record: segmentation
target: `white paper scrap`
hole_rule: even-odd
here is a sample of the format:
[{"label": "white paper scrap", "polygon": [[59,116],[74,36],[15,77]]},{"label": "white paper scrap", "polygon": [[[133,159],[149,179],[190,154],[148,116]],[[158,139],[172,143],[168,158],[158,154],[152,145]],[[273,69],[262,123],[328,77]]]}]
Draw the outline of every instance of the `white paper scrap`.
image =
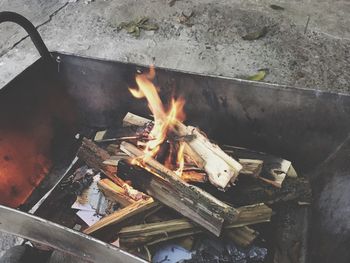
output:
[{"label": "white paper scrap", "polygon": [[85,211],[81,210],[76,213],[88,226],[90,226],[94,224],[99,221],[102,217],[102,216],[96,214],[95,211]]}]

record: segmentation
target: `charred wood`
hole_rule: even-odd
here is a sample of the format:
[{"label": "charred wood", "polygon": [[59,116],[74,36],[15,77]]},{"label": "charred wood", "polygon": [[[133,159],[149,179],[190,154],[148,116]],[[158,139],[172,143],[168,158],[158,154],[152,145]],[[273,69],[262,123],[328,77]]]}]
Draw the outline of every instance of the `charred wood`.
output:
[{"label": "charred wood", "polygon": [[[199,224],[213,233],[219,235],[224,221],[228,222],[234,222],[238,214],[236,209],[224,203],[197,187],[186,183],[173,172],[152,158],[147,158],[143,160],[139,159],[143,163],[141,164],[145,169],[133,166],[124,162],[119,162],[118,169],[118,175],[126,180],[132,181],[134,187],[147,193],[166,205],[172,208]],[[121,143],[121,149],[136,160],[143,156],[143,152],[133,145],[125,142]]]}]

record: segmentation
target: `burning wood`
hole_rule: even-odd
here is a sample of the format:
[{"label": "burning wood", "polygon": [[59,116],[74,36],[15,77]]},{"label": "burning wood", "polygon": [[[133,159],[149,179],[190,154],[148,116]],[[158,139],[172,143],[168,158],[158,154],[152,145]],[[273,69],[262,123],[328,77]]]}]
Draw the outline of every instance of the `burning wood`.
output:
[{"label": "burning wood", "polygon": [[253,159],[257,161],[260,160],[263,162],[261,169],[258,174],[256,172],[256,177],[259,179],[276,187],[281,188],[283,182],[286,177],[298,177],[290,161],[264,153],[247,149],[241,147],[237,147],[228,145],[224,145],[223,148],[226,153],[236,157],[240,159],[240,160],[245,159]]},{"label": "burning wood", "polygon": [[[139,166],[145,168],[150,174],[146,175],[144,170],[138,177],[135,169],[127,169],[126,175],[131,177],[125,179],[132,179],[134,177],[133,183],[147,193],[153,196],[166,205],[170,206],[183,215],[190,218],[216,235],[220,234],[222,225],[224,221],[233,222],[238,214],[237,210],[213,197],[199,188],[188,184],[182,180],[176,173],[170,170],[152,158],[142,158],[143,152],[133,145],[129,143],[123,142],[120,149],[135,159],[132,161]],[[122,169],[118,165],[118,169]],[[119,175],[122,176],[120,171]]]},{"label": "burning wood", "polygon": [[[220,147],[210,142],[199,129],[191,126],[187,126],[177,121],[174,131],[178,138],[182,138],[184,145],[184,153],[190,157],[198,167],[202,169],[206,172],[211,183],[216,186],[223,189],[226,188],[228,183],[235,180],[242,168],[242,165],[224,152]],[[128,112],[123,121],[124,126],[144,126],[152,122],[152,121]]]},{"label": "burning wood", "polygon": [[144,198],[148,198],[144,194],[137,191],[137,190],[133,189],[125,182],[116,175],[116,168],[113,166],[104,163],[105,161],[110,160],[111,156],[103,149],[97,146],[96,144],[89,140],[84,138],[81,146],[78,151],[77,156],[86,162],[86,164],[95,169],[103,172],[109,178],[115,183],[125,189],[127,193],[131,199],[138,200]]},{"label": "burning wood", "polygon": [[[198,167],[204,169],[208,176],[210,182],[214,185],[220,188],[225,189],[230,181],[234,181],[242,167],[238,162],[228,155],[216,145],[210,142],[199,129],[191,126],[186,126],[181,122],[185,119],[185,115],[183,111],[184,101],[182,98],[172,99],[168,110],[166,110],[152,81],[155,75],[154,68],[151,67],[149,74],[141,74],[136,76],[136,82],[139,89],[129,89],[133,96],[137,98],[146,98],[150,109],[154,117],[154,124],[149,136],[150,140],[145,143],[145,158],[156,156],[161,147],[166,141],[170,141],[170,149],[177,149],[176,156],[177,154],[177,173],[181,175],[184,163],[184,151],[190,151],[190,157],[194,160]],[[138,125],[144,121],[142,118],[131,115],[124,121],[129,124],[134,122],[134,125]],[[167,158],[168,168],[171,168],[171,158],[172,152],[170,151]],[[181,140],[174,140],[173,137],[181,138]]]},{"label": "burning wood", "polygon": [[[99,175],[96,191],[117,206],[103,215],[96,211],[99,217],[105,216],[97,222],[89,223],[83,227],[84,233],[102,236],[104,240],[109,241],[118,239],[122,247],[132,251],[137,248],[149,246],[167,241],[207,235],[208,231],[224,240],[229,240],[240,247],[251,246],[260,235],[254,228],[255,224],[270,222],[272,211],[266,204],[280,204],[286,202],[292,202],[298,206],[298,202],[309,203],[311,199],[311,190],[306,178],[298,177],[290,161],[267,154],[237,147],[225,145],[221,147],[212,142],[199,128],[184,124],[185,116],[183,111],[184,98],[172,98],[169,104],[163,104],[156,88],[152,82],[155,73],[152,67],[149,73],[136,75],[137,89],[129,89],[133,96],[140,99],[145,97],[154,119],[151,120],[128,112],[123,120],[123,126],[112,135],[111,130],[99,131],[95,136],[95,142],[84,138],[77,155],[81,161]],[[167,211],[164,215],[161,210]]]}]

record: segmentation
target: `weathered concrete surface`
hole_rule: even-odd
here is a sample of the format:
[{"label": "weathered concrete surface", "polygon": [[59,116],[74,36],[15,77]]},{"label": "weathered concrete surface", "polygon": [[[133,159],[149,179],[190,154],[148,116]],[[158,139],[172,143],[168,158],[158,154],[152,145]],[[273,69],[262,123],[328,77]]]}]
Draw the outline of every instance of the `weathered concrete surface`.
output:
[{"label": "weathered concrete surface", "polygon": [[[64,51],[89,56],[145,64],[154,63],[158,66],[188,71],[233,77],[251,75],[261,68],[267,68],[271,71],[264,81],[302,87],[350,93],[350,1],[318,0],[305,1],[295,0],[268,1],[242,0],[178,0],[171,8],[166,0],[96,0],[88,5],[82,0],[70,3],[66,0],[33,0],[29,1],[11,0],[1,0],[0,11],[9,10],[23,14],[39,27],[39,31],[50,50]],[[24,31],[11,24],[3,24],[0,30],[0,88],[38,58],[38,54],[28,38],[20,41],[25,35]],[[157,32],[141,32],[140,38],[134,38],[123,31],[117,32],[116,26],[121,22],[137,18],[142,16],[147,16],[161,27]],[[265,37],[254,41],[243,40],[242,36],[265,26],[269,29]],[[17,241],[0,234],[0,251],[9,247]],[[195,14],[190,20],[191,26],[182,25],[178,19],[182,12],[189,14],[192,10]],[[269,4],[276,4],[286,9],[282,11],[271,10]],[[308,15],[311,19],[304,34]]]},{"label": "weathered concrete surface", "polygon": [[[236,77],[251,75],[261,68],[268,68],[271,72],[264,81],[302,87],[345,92],[349,92],[350,45],[350,2],[346,1],[317,0],[301,1],[269,1],[239,0],[211,1],[207,0],[187,1],[179,0],[171,8],[166,0],[141,1],[131,0],[107,1],[97,0],[87,5],[81,0],[75,3],[70,3],[54,15],[49,22],[38,28],[50,50],[58,50],[96,57],[147,64],[154,63],[159,66],[196,72]],[[36,59],[37,55],[27,38],[0,58],[1,71],[0,86],[4,84]],[[149,16],[153,22],[159,23],[160,29],[156,32],[142,32],[139,38],[128,35],[125,31],[117,32],[116,27],[120,22],[130,20],[141,16]],[[241,36],[264,26],[270,29],[265,37],[254,41],[244,41]],[[183,11],[188,13],[193,10],[195,15],[191,18],[192,28],[179,23],[178,18]],[[282,6],[286,9],[282,11],[273,10],[268,6],[273,3]],[[309,15],[310,19],[306,34],[303,33]]]}]

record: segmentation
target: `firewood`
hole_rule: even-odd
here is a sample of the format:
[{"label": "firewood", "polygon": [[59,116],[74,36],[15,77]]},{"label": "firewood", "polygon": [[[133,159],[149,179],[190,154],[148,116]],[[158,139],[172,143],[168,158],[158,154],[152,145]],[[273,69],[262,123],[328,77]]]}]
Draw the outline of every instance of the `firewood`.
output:
[{"label": "firewood", "polygon": [[[150,157],[142,159],[144,153],[134,145],[126,142],[122,142],[120,148],[131,157],[135,160],[139,160],[139,165],[145,169],[136,169],[124,162],[120,161],[118,165],[118,175],[127,180],[131,180],[136,188],[144,191],[166,205],[174,209],[210,231],[216,235],[220,234],[222,225],[224,221],[228,222],[234,222],[238,214],[236,209],[224,203],[197,187],[186,183],[173,172],[158,162],[154,159]],[[122,168],[124,165],[124,173]]]},{"label": "firewood", "polygon": [[188,146],[184,150],[191,149],[191,157],[195,157],[194,158],[196,162],[199,167],[204,169],[208,176],[209,180],[213,185],[223,189],[225,189],[230,181],[234,181],[242,168],[242,165],[224,152],[218,145],[211,143],[207,137],[203,135],[203,133],[196,128],[191,126],[186,126],[181,123],[178,123],[178,135],[189,139],[185,139],[185,141]]},{"label": "firewood", "polygon": [[249,179],[244,181],[243,178],[239,180],[238,184],[233,188],[224,193],[222,193],[214,189],[210,192],[214,195],[221,200],[231,203],[238,206],[245,205],[254,204],[258,202],[263,202],[267,204],[273,204],[290,201],[308,203],[310,203],[312,199],[312,194],[311,187],[309,182],[306,178],[300,177],[295,178],[287,177],[284,181],[281,188],[278,188],[269,184],[267,184],[259,180],[255,180]]},{"label": "firewood", "polygon": [[[118,185],[122,187],[127,190],[125,194],[129,194],[129,197],[138,201],[141,198],[134,198],[136,197],[146,197],[144,193],[139,192],[139,193],[135,190],[133,190],[120,178],[116,175],[116,167],[111,165],[105,164],[104,162],[108,162],[112,157],[109,153],[100,147],[90,140],[84,138],[81,146],[78,151],[77,156],[82,160],[90,167],[100,171],[105,174],[108,178]],[[130,193],[134,193],[131,195]]]},{"label": "firewood", "polygon": [[146,118],[136,115],[132,113],[128,112],[125,116],[123,120],[123,125],[124,127],[133,126],[143,126],[148,123],[153,121]]},{"label": "firewood", "polygon": [[101,192],[108,198],[119,203],[124,207],[125,207],[136,202],[136,201],[129,197],[124,188],[121,187],[114,183],[110,180],[106,178],[105,179],[101,179],[97,184]]},{"label": "firewood", "polygon": [[[176,238],[201,233],[205,230],[194,224],[189,220],[185,218],[180,219],[177,219],[153,223],[130,226],[122,228],[118,235],[122,245],[128,247],[132,246],[149,245]],[[270,221],[272,212],[270,208],[262,204],[257,204],[259,205],[238,208],[242,213],[240,217],[236,222],[224,226],[224,234],[229,232],[228,236],[239,245],[246,245],[252,242],[258,234],[254,231],[246,227],[248,225],[266,222]]]},{"label": "firewood", "polygon": [[138,247],[146,245],[153,245],[158,243],[175,239],[182,237],[192,236],[196,234],[202,233],[202,230],[198,228],[179,229],[178,231],[167,230],[167,222],[163,222],[166,224],[161,225],[162,229],[157,233],[142,233],[142,230],[140,235],[128,234],[128,229],[123,229],[120,231],[126,231],[126,233],[119,232],[119,237],[120,245],[125,248],[129,248]]},{"label": "firewood", "polygon": [[239,215],[236,219],[236,220],[233,224],[229,224],[225,227],[227,228],[231,228],[234,224],[235,227],[242,226],[250,225],[265,222],[269,222],[271,218],[272,214],[272,209],[263,203],[256,203],[258,204],[248,205],[242,206],[236,209],[239,211]]},{"label": "firewood", "polygon": [[120,223],[125,220],[140,214],[141,213],[146,211],[158,205],[159,204],[152,199],[153,198],[149,198],[146,200],[140,200],[107,216],[103,218],[97,222],[93,225],[84,230],[85,235],[86,234],[91,234],[107,226],[114,225]]},{"label": "firewood", "polygon": [[[259,177],[262,169],[263,164],[263,160],[247,159],[239,159],[239,162],[242,166],[243,167],[239,174],[242,175],[247,175],[255,177]],[[197,167],[190,166],[186,166],[186,164],[183,172],[182,179],[187,182],[206,182],[206,174],[204,170]],[[191,173],[195,171],[195,174]],[[184,174],[187,172],[189,174]]]},{"label": "firewood", "polygon": [[239,162],[242,166],[243,167],[241,171],[240,170],[240,174],[246,175],[250,175],[256,177],[260,176],[260,174],[262,170],[263,165],[263,161],[262,160],[250,159],[239,159]]},{"label": "firewood", "polygon": [[232,229],[229,231],[225,231],[224,236],[229,239],[237,245],[242,247],[246,247],[251,245],[258,235],[258,233],[254,230],[248,227],[239,227],[241,228],[236,228]]},{"label": "firewood", "polygon": [[281,187],[283,182],[287,175],[290,177],[298,177],[294,169],[291,164],[291,162],[282,158],[276,157],[272,155],[261,152],[250,150],[245,148],[228,145],[223,145],[223,150],[228,154],[234,157],[240,159],[254,159],[263,161],[262,170],[258,178],[265,182],[273,185],[276,187]]},{"label": "firewood", "polygon": [[[197,227],[197,228],[180,229],[176,231],[168,230],[166,224],[162,225],[163,231],[161,230],[157,233],[153,235],[148,233],[137,235],[139,236],[133,235],[129,237],[127,233],[128,229],[123,229],[120,231],[126,231],[125,233],[121,232],[119,233],[120,245],[126,248],[138,247],[146,245],[148,246],[156,244],[162,242],[180,238],[185,237],[192,236],[198,234],[203,233],[203,231]],[[254,241],[257,236],[257,232],[248,227],[239,227],[225,230],[224,236],[232,241],[238,245],[243,246],[248,246]]]},{"label": "firewood", "polygon": [[187,170],[185,172],[184,170],[182,174],[181,175],[181,179],[186,182],[189,183],[194,183],[192,182],[201,183],[207,182],[207,176],[205,172],[202,172]]},{"label": "firewood", "polygon": [[[186,152],[190,151],[191,156],[199,167],[205,170],[211,183],[220,188],[225,189],[230,181],[234,181],[242,168],[242,165],[227,154],[218,146],[210,142],[208,138],[204,136],[200,130],[191,126],[186,126],[180,122],[176,124],[176,128],[174,132],[177,136],[183,139],[188,147],[184,148]],[[124,125],[128,125],[143,126],[151,121],[142,117],[129,113],[128,112],[123,121]]]},{"label": "firewood", "polygon": [[109,153],[103,149],[98,146],[90,140],[84,138],[82,142],[82,144],[78,151],[77,156],[82,160],[90,167],[100,171],[104,173],[107,177],[120,186],[122,186],[125,182],[116,176],[116,169],[115,167],[104,164],[103,162],[110,159],[111,157]]},{"label": "firewood", "polygon": [[[179,218],[181,219],[176,219],[153,223],[144,224],[125,227],[121,229],[119,233],[119,237],[146,236],[152,236],[160,234],[175,232],[182,230],[196,229],[200,227],[196,225],[186,218]],[[224,229],[240,228],[246,226],[254,224],[269,222],[271,219],[272,214],[272,210],[263,204],[259,204],[252,206],[244,206],[237,209],[242,212],[236,222],[225,225]]]},{"label": "firewood", "polygon": [[119,153],[119,144],[109,144],[106,149],[107,151],[110,155],[115,155],[118,151]]}]

